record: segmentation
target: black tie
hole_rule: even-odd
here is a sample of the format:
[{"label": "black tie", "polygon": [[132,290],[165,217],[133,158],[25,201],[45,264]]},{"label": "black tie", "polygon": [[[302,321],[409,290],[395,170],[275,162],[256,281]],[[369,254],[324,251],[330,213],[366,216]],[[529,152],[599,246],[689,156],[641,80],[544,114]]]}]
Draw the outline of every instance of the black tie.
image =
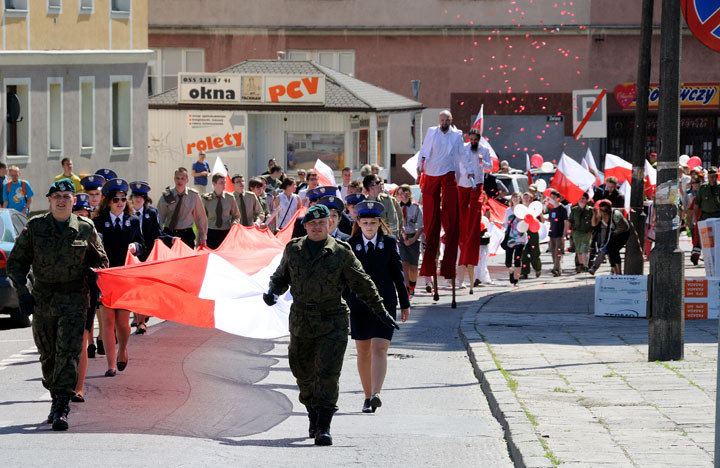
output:
[{"label": "black tie", "polygon": [[118,232],[122,230],[120,217],[116,217],[114,227],[114,229],[117,233]]},{"label": "black tie", "polygon": [[367,254],[371,255],[374,251],[374,244],[371,242],[370,241],[367,245]]}]

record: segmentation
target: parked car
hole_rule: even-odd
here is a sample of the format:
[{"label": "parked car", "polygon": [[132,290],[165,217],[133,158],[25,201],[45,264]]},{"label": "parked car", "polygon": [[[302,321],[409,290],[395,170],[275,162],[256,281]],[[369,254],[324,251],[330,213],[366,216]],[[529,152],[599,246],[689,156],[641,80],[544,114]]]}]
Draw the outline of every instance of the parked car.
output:
[{"label": "parked car", "polygon": [[508,190],[510,192],[504,197],[506,201],[509,201],[511,195],[515,192],[523,193],[528,191],[529,187],[527,175],[524,173],[512,173],[508,174],[496,173],[494,175],[498,181],[503,183]]},{"label": "parked car", "polygon": [[[9,314],[17,326],[22,327],[26,327],[30,326],[30,322],[29,317],[20,312],[19,308],[17,295],[7,275],[7,260],[14,245],[15,240],[25,227],[28,221],[27,217],[23,214],[11,209],[0,208],[0,314]],[[31,287],[31,281],[28,279],[28,287]]]}]

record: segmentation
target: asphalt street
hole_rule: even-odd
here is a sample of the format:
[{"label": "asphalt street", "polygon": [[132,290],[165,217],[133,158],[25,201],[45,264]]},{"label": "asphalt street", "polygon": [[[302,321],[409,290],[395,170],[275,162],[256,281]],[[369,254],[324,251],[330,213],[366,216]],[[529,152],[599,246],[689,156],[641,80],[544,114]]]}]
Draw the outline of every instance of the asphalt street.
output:
[{"label": "asphalt street", "polygon": [[3,466],[77,466],[100,462],[105,466],[202,466],[228,464],[243,466],[442,466],[512,466],[500,425],[492,416],[457,331],[464,308],[476,306],[472,296],[465,296],[456,310],[432,308],[429,295],[415,299],[412,316],[392,342],[382,408],[370,416],[359,411],[364,399],[356,369],[356,354],[352,341],[348,347],[341,383],[340,410],[333,422],[334,447],[316,447],[306,438],[308,422],[287,363],[287,338],[270,341],[252,340],[209,329],[199,329],[166,322],[153,324],[145,336],[131,336],[129,367],[115,378],[102,377],[106,368],[104,356],[90,360],[84,403],[71,405],[70,432],[55,433],[43,422],[49,409],[49,395],[41,386],[39,364],[30,329],[12,329],[6,319],[0,319],[0,456]]}]

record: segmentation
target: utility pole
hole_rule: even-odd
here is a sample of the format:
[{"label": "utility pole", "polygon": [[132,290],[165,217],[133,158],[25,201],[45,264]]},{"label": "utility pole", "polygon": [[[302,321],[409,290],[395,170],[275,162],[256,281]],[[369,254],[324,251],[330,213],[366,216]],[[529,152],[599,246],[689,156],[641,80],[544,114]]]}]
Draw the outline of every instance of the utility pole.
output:
[{"label": "utility pole", "polygon": [[646,216],[643,210],[644,194],[644,180],[645,154],[647,135],[647,123],[650,75],[651,71],[651,49],[652,41],[654,0],[642,0],[641,35],[636,90],[636,101],[632,153],[633,174],[631,184],[631,208],[630,219],[634,228],[630,232],[630,236],[626,245],[625,260],[625,275],[644,275],[644,257],[643,253],[644,245]]},{"label": "utility pole", "polygon": [[658,134],[660,143],[660,152],[657,165],[658,175],[655,204],[656,222],[656,243],[651,255],[649,286],[649,361],[681,360],[684,356],[684,328],[683,299],[684,271],[683,266],[684,254],[679,248],[679,230],[680,222],[676,203],[678,195],[679,117],[681,14],[681,3],[676,0],[662,0],[660,73],[659,120]]}]

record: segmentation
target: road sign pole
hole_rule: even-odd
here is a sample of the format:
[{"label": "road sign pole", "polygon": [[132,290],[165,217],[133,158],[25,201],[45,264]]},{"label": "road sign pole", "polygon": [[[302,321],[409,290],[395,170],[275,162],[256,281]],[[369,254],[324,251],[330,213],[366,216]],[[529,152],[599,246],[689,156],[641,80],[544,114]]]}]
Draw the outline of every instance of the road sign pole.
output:
[{"label": "road sign pole", "polygon": [[680,225],[677,206],[678,182],[680,75],[681,12],[679,3],[675,0],[662,0],[661,36],[659,126],[660,153],[657,166],[657,187],[655,203],[656,223],[656,244],[651,256],[649,324],[649,361],[683,360],[684,344],[683,288],[684,283],[683,254],[678,245],[678,230]]},{"label": "road sign pole", "polygon": [[646,152],[648,106],[651,63],[652,28],[654,0],[643,0],[642,7],[641,32],[636,95],[636,107],[635,111],[632,156],[633,171],[631,185],[631,208],[630,218],[635,229],[630,229],[630,236],[626,245],[625,262],[625,274],[632,275],[644,275],[644,268],[645,214],[643,210],[644,194],[644,172]]}]

